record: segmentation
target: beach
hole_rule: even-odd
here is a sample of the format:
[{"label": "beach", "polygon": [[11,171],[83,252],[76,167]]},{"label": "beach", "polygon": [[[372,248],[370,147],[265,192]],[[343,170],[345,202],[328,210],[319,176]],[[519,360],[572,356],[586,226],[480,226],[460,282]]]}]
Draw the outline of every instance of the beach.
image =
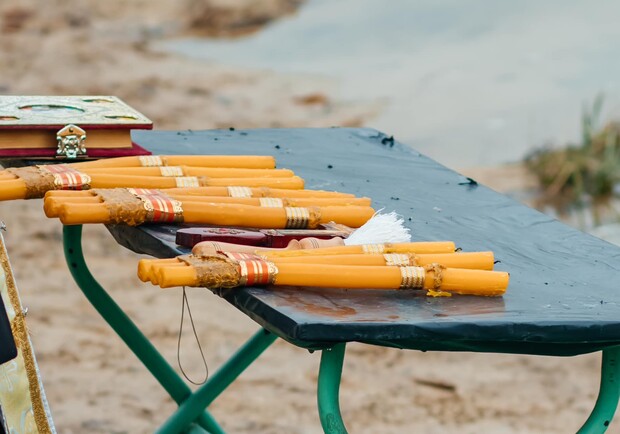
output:
[{"label": "beach", "polygon": [[[380,101],[347,101],[334,96],[335,82],[325,78],[218,64],[151,49],[151,45],[182,34],[204,37],[234,37],[253,32],[272,21],[295,14],[300,2],[282,0],[242,1],[150,1],[71,2],[56,0],[45,2],[7,0],[0,7],[0,92],[7,94],[69,94],[116,95],[154,120],[156,129],[199,129],[222,128],[372,126],[382,107]],[[598,391],[600,354],[562,358],[491,354],[418,352],[354,344],[348,345],[341,389],[341,403],[344,420],[351,433],[574,433],[589,415]],[[28,307],[28,323],[51,409],[59,433],[151,433],[177,407],[94,310],[73,282],[64,260],[60,222],[44,217],[41,200],[0,202],[0,218],[7,226],[5,238],[23,304]],[[279,340],[209,408],[219,422],[230,433],[321,433],[316,405],[316,382],[320,357]],[[117,245],[104,226],[85,227],[84,254],[95,276],[175,367],[182,297],[180,289],[163,290],[140,282],[136,275],[137,262],[141,257]],[[187,290],[198,333],[211,374],[260,327],[207,289]],[[517,198],[531,186],[519,164],[507,170],[501,166],[465,168],[462,173]],[[185,324],[181,357],[184,368],[194,380],[204,376],[202,362],[189,325]],[[613,422],[608,432],[620,433],[620,425]]]}]

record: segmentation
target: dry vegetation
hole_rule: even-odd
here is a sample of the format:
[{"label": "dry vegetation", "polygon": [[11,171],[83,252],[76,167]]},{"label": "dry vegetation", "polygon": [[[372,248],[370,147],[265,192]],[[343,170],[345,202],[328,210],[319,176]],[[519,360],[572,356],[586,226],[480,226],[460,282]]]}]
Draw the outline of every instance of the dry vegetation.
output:
[{"label": "dry vegetation", "polygon": [[574,210],[587,208],[592,214],[595,225],[601,223],[601,215],[610,209],[610,203],[615,194],[615,189],[620,181],[620,122],[609,122],[601,127],[599,121],[603,100],[599,95],[591,108],[585,109],[582,118],[582,140],[580,144],[573,144],[560,148],[542,148],[529,155],[525,161],[526,166],[536,177],[540,187],[539,206],[553,205],[562,215]]}]

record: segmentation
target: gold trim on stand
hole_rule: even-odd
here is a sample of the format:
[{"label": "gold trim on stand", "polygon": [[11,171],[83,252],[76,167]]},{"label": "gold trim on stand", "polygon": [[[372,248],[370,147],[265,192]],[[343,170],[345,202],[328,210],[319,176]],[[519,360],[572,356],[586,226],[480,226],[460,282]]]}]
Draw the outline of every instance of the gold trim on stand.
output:
[{"label": "gold trim on stand", "polygon": [[14,331],[14,338],[22,356],[24,363],[28,379],[30,398],[35,422],[39,433],[46,434],[54,434],[55,432],[49,422],[45,406],[36,364],[25,321],[21,304],[15,283],[13,273],[9,262],[7,253],[2,236],[0,234],[0,260],[4,272],[9,300],[13,309],[16,314],[12,321],[12,328]]}]

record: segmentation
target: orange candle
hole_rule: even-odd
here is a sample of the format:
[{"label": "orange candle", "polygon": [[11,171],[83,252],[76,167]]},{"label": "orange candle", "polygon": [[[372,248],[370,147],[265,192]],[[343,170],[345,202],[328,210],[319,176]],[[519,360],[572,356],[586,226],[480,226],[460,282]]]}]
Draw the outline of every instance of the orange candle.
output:
[{"label": "orange candle", "polygon": [[91,176],[91,188],[145,188],[154,189],[179,188],[195,187],[199,185],[222,186],[273,187],[285,189],[302,189],[304,185],[303,179],[295,176],[287,178],[208,178],[186,177],[159,177],[137,176],[126,175],[122,176],[107,174],[93,173]]},{"label": "orange candle", "polygon": [[[445,295],[444,292],[468,295],[497,296],[504,294],[509,282],[509,273],[491,271],[442,268],[437,266],[429,267],[406,267],[358,266],[289,263],[279,263],[277,267],[277,273],[274,284],[288,286],[358,289],[429,289],[429,295]],[[162,288],[181,286],[198,286],[201,282],[197,269],[192,266],[176,267],[167,267],[163,265],[158,270],[156,280]],[[225,269],[237,266],[233,264],[222,265],[224,273],[231,273]],[[216,269],[212,272],[220,272]]]},{"label": "orange candle", "polygon": [[[368,254],[346,255],[310,256],[274,257],[268,259],[278,265],[284,263],[301,263],[335,265],[381,266],[390,265],[394,266],[411,265],[422,266],[437,263],[448,268],[461,268],[468,269],[493,270],[494,266],[494,257],[493,252],[462,252],[458,253],[430,254]],[[260,255],[260,250],[255,251]]]},{"label": "orange candle", "polygon": [[141,157],[137,156],[112,158],[70,164],[77,169],[88,168],[115,167],[131,167],[154,166],[180,166],[184,165],[189,166],[231,168],[256,168],[271,169],[275,168],[275,158],[271,156],[224,155],[175,155],[171,156],[151,156]]},{"label": "orange candle", "polygon": [[356,197],[352,194],[337,192],[317,190],[297,190],[293,193],[288,189],[269,188],[265,187],[259,188],[255,188],[240,186],[230,186],[226,187],[203,187],[176,189],[174,188],[166,190],[166,194],[174,194],[208,196],[225,196],[248,197],[277,197],[282,198],[289,197],[293,194],[298,198],[331,197]]},{"label": "orange candle", "polygon": [[23,180],[19,179],[12,180],[6,180],[0,181],[0,201],[20,199],[25,199],[28,193],[26,184]]},{"label": "orange candle", "polygon": [[[182,202],[184,222],[228,226],[235,226],[259,228],[314,228],[321,224],[333,221],[352,227],[359,227],[372,217],[374,210],[369,207],[348,206],[344,207],[335,206],[307,208],[269,208],[232,204],[219,204],[195,202]],[[104,203],[96,204],[64,203],[57,212],[62,223],[68,225],[94,223],[114,223],[110,210]]]},{"label": "orange candle", "polygon": [[288,169],[256,169],[234,168],[209,168],[185,166],[162,166],[160,167],[126,167],[84,168],[83,171],[89,174],[93,173],[122,175],[139,176],[188,176],[222,178],[260,178],[265,177],[274,178],[291,177],[295,175],[293,171]]},{"label": "orange candle", "polygon": [[332,247],[312,249],[292,250],[277,250],[266,252],[260,254],[269,258],[295,256],[315,256],[368,253],[414,253],[418,254],[441,253],[454,253],[455,249],[454,243],[450,241],[434,241],[432,242],[420,242],[364,245],[356,245]]}]

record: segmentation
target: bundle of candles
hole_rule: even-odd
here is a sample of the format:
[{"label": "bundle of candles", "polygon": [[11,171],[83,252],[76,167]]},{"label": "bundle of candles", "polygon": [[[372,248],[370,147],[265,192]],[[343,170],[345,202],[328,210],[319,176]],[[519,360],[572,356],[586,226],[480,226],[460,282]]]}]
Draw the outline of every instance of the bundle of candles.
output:
[{"label": "bundle of candles", "polygon": [[394,215],[376,216],[369,199],[339,192],[304,190],[304,181],[288,169],[276,169],[273,157],[245,156],[147,157],[130,157],[65,165],[6,170],[0,173],[0,199],[45,196],[44,210],[47,216],[58,218],[66,225],[92,223],[138,225],[145,223],[186,223],[271,229],[312,229],[333,222],[357,229],[347,239],[337,238],[328,241],[309,238],[294,240],[285,249],[260,249],[232,244],[209,242],[196,244],[193,254],[170,259],[141,260],[138,271],[140,278],[165,288],[176,286],[199,286],[211,288],[223,288],[247,285],[284,285],[318,287],[397,289],[421,289],[433,296],[448,296],[454,293],[490,296],[502,295],[508,286],[508,273],[493,271],[494,258],[491,252],[456,253],[453,242],[431,242],[401,243],[411,239],[408,231]]},{"label": "bundle of candles", "polygon": [[455,253],[453,242],[418,242],[395,244],[355,245],[304,250],[290,249],[255,249],[254,253],[214,250],[222,247],[232,250],[237,250],[234,245],[225,245],[206,242],[195,246],[192,254],[169,259],[140,260],[138,268],[138,277],[145,282],[150,282],[163,288],[182,286],[196,286],[214,289],[258,285],[273,285],[359,289],[367,288],[380,289],[413,289],[426,290],[426,294],[432,296],[450,296],[454,293],[467,295],[498,296],[504,293],[508,285],[509,273],[493,271],[494,257],[492,252]]},{"label": "bundle of candles", "polygon": [[[48,217],[58,217],[65,225],[93,223],[136,225],[146,223],[187,223],[260,228],[316,228],[320,225],[333,222],[356,228],[361,226],[373,216],[374,211],[368,198],[359,198],[326,194],[329,192],[314,192],[302,190],[311,197],[304,197],[295,190],[290,190],[287,197],[264,198],[242,197],[189,195],[178,189],[171,190],[127,189],[95,189],[87,191],[53,191],[46,193],[44,209]],[[261,189],[262,194],[272,193],[283,195],[281,190],[269,190]],[[224,190],[230,192],[240,187],[230,187]]]},{"label": "bundle of candles", "polygon": [[103,223],[135,225],[145,223],[176,223],[180,222],[264,228],[313,228],[332,221],[352,227],[360,227],[374,214],[368,198],[358,198],[345,193],[303,190],[304,180],[287,169],[276,169],[274,157],[268,156],[220,156],[153,156],[129,157],[67,164],[11,168],[0,171],[0,200],[37,198],[46,195],[45,208],[46,215],[59,218],[65,224]]},{"label": "bundle of candles", "polygon": [[283,189],[303,189],[304,181],[290,170],[282,169],[275,169],[275,159],[269,156],[145,156],[140,157],[127,157],[70,164],[48,165],[17,168],[10,168],[0,171],[0,200],[40,198],[49,190],[87,190],[91,188],[117,188],[121,187],[144,188],[178,188],[206,186],[230,186],[267,187]]}]

